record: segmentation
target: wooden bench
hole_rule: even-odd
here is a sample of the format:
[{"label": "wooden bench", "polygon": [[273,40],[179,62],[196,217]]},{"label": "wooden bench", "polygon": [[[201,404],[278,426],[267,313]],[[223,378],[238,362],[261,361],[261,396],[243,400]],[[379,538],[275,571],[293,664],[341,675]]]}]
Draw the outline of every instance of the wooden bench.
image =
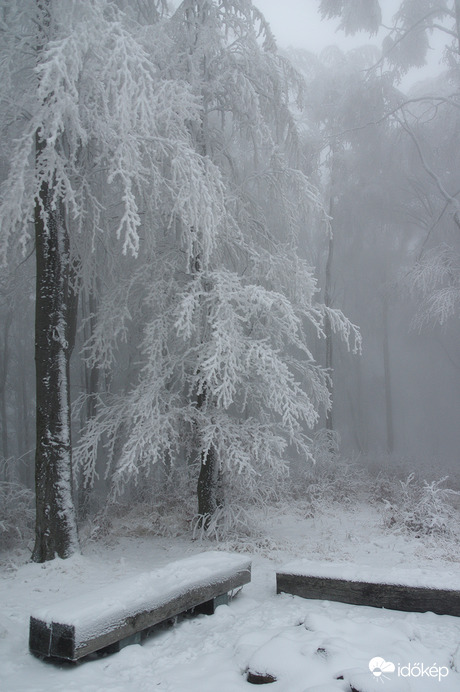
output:
[{"label": "wooden bench", "polygon": [[228,603],[228,593],[248,583],[251,578],[251,561],[239,555],[217,551],[199,554],[170,564],[157,570],[132,577],[96,590],[84,596],[74,597],[36,610],[30,617],[29,650],[38,657],[75,661],[94,652],[112,653],[131,643],[139,643],[142,635],[155,626],[185,612],[192,610],[212,614],[217,606]]},{"label": "wooden bench", "polygon": [[[443,580],[443,575],[435,574],[428,575],[415,571],[412,579],[410,570],[363,568],[340,563],[333,565],[329,563],[320,564],[301,561],[297,563],[291,563],[278,571],[276,575],[277,593],[283,592],[309,599],[319,599],[412,612],[431,612],[456,616],[460,616],[460,591],[448,586],[457,579],[460,584],[459,575],[453,575]],[[359,570],[359,579],[356,575]]]}]

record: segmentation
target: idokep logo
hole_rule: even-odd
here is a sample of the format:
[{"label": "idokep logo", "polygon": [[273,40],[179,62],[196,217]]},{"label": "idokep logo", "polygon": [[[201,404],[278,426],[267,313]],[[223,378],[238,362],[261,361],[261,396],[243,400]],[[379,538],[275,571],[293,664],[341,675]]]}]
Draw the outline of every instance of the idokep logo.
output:
[{"label": "idokep logo", "polygon": [[394,663],[385,661],[386,660],[380,657],[375,657],[369,661],[369,668],[375,677],[379,678],[381,677],[389,679],[386,673],[394,673],[396,669]]},{"label": "idokep logo", "polygon": [[395,664],[380,657],[373,657],[369,663],[369,668],[374,676],[383,681],[384,678],[389,679],[388,673],[393,673],[397,672],[398,677],[430,678],[435,679],[441,682],[443,678],[447,677],[449,670],[446,666],[437,666],[436,663],[432,665],[426,666],[422,663],[418,663],[402,665],[399,662],[396,669]]}]

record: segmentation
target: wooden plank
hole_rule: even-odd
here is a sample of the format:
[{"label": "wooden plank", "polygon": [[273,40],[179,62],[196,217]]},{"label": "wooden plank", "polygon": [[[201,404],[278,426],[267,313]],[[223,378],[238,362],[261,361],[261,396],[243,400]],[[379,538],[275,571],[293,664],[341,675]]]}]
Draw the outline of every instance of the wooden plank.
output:
[{"label": "wooden plank", "polygon": [[64,650],[61,646],[62,638],[56,639],[53,634],[50,656],[75,660],[92,653],[162,622],[194,608],[218,595],[223,591],[230,591],[241,586],[249,581],[247,571],[236,574],[231,578],[219,583],[192,589],[166,603],[161,607],[148,610],[129,616],[120,622],[116,630],[102,633],[89,640],[80,643],[76,642],[71,656],[66,655],[68,651],[68,645]]},{"label": "wooden plank", "polygon": [[[29,650],[38,656],[75,661],[89,654],[103,649],[107,651],[118,649],[117,643],[135,638],[137,634],[192,609],[212,614],[217,606],[228,601],[227,594],[249,582],[251,578],[251,562],[245,558],[224,553],[219,554],[218,559],[222,558],[224,564],[217,564],[217,575],[212,575],[213,563],[209,553],[204,553],[199,577],[195,579],[191,569],[190,579],[191,585],[178,590],[167,585],[157,593],[154,586],[151,595],[146,597],[146,603],[140,608],[138,593],[133,593],[133,606],[126,602],[127,587],[132,582],[124,580],[120,596],[121,604],[118,612],[118,605],[113,608],[113,601],[117,602],[117,585],[110,585],[110,612],[105,623],[100,612],[96,614],[93,622],[86,616],[83,636],[78,629],[78,607],[74,606],[75,616],[66,601],[56,605],[53,616],[53,606],[42,613],[32,614],[30,619]],[[170,574],[174,576],[174,571],[200,566],[199,555],[167,565]],[[159,571],[133,578],[133,592],[138,591],[140,583],[147,585],[159,575]],[[93,598],[100,593],[102,604],[106,593],[103,589],[89,595]],[[224,556],[228,556],[228,568]],[[149,597],[153,607],[148,605]],[[86,600],[82,597],[82,607]],[[71,598],[70,606],[75,604]]]},{"label": "wooden plank", "polygon": [[337,601],[351,604],[385,608],[410,612],[425,612],[429,611],[439,614],[446,614],[460,617],[460,591],[451,589],[438,589],[430,587],[348,580],[344,579],[296,574],[281,571],[277,573],[277,593],[283,592],[309,599],[315,599]]}]

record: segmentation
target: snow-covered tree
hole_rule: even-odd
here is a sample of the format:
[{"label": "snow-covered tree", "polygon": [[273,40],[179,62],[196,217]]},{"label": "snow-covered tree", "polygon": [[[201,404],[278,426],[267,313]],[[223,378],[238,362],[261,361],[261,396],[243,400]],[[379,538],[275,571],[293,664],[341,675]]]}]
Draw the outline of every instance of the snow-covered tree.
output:
[{"label": "snow-covered tree", "polygon": [[[289,107],[292,91],[298,91],[301,81],[288,62],[276,53],[271,33],[263,18],[248,0],[217,2],[209,0],[187,0],[180,5],[165,28],[172,44],[162,63],[167,77],[184,80],[199,103],[199,116],[189,129],[197,154],[222,186],[223,203],[220,224],[213,217],[215,246],[207,253],[201,242],[210,213],[201,208],[203,218],[190,219],[191,254],[184,256],[172,237],[165,236],[162,251],[148,257],[148,264],[139,270],[135,284],[130,280],[132,300],[136,301],[140,285],[146,287],[143,305],[144,327],[140,355],[142,365],[137,380],[128,393],[109,402],[90,423],[78,449],[88,479],[94,472],[99,440],[104,438],[110,460],[115,464],[115,479],[122,483],[161,462],[189,458],[197,467],[198,511],[205,526],[221,500],[219,486],[236,478],[254,488],[263,474],[275,476],[286,471],[287,449],[291,444],[308,460],[310,447],[307,431],[317,421],[319,407],[330,407],[326,373],[314,361],[309,344],[312,338],[322,336],[326,315],[345,339],[358,333],[339,311],[330,310],[319,302],[312,268],[298,254],[298,237],[305,223],[314,223],[318,214],[327,233],[327,222],[319,207],[317,191],[290,159],[290,148],[298,136]],[[89,346],[90,358],[102,359],[113,356],[104,325],[113,313],[111,306],[101,317],[100,329]],[[192,176],[182,194],[199,203]],[[107,297],[108,305],[125,305],[125,314],[133,314],[117,293]],[[207,209],[215,198],[209,196]]]},{"label": "snow-covered tree", "polygon": [[151,25],[147,51],[145,34],[132,16],[125,15],[111,0],[94,0],[90,2],[39,0],[35,3],[2,2],[2,62],[8,77],[2,97],[2,125],[14,135],[5,153],[11,165],[1,189],[0,214],[0,252],[4,264],[18,245],[25,249],[35,242],[37,269],[36,325],[37,409],[36,482],[37,512],[36,543],[33,556],[37,561],[66,556],[78,548],[72,500],[72,453],[70,433],[69,362],[74,338],[77,297],[80,285],[91,285],[101,255],[95,249],[104,245],[106,262],[115,252],[137,256],[143,239],[151,248],[156,242],[159,217],[165,227],[174,222],[179,230],[179,243],[190,256],[195,238],[192,230],[200,222],[202,257],[210,252],[222,205],[219,180],[210,163],[195,154],[189,128],[198,116],[198,102],[184,81],[168,79],[161,75],[151,49],[164,46],[161,30]]}]

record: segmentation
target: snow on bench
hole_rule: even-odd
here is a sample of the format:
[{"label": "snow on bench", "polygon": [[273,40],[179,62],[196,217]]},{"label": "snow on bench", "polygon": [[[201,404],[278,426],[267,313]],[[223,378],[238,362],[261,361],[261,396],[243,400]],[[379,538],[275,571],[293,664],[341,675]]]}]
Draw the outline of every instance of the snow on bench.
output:
[{"label": "snow on bench", "polygon": [[285,592],[305,598],[337,601],[357,605],[363,605],[412,612],[428,612],[460,616],[460,573],[448,574],[419,569],[388,568],[384,569],[340,563],[321,563],[305,560],[289,563],[276,573],[277,593]]},{"label": "snow on bench", "polygon": [[217,606],[228,603],[228,593],[251,580],[251,561],[239,555],[217,551],[211,551],[192,556],[169,564],[157,570],[131,577],[81,596],[70,598],[35,611],[30,618],[29,648],[32,653],[41,657],[61,659],[75,661],[91,653],[103,650],[108,653],[116,652],[128,644],[140,642],[141,634],[158,624],[192,609],[212,615]]}]

